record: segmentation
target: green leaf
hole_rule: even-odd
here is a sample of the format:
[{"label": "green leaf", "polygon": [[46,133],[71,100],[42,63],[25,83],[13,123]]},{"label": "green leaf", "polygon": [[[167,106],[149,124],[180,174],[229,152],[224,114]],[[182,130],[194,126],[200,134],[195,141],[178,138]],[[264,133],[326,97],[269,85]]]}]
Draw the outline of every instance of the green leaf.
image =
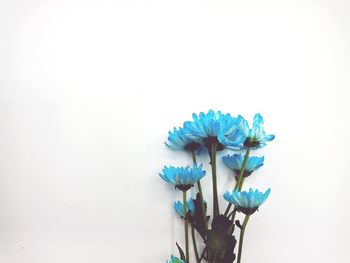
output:
[{"label": "green leaf", "polygon": [[230,238],[228,238],[226,242],[226,246],[223,259],[222,258],[222,263],[230,263],[234,262],[234,261],[236,257],[235,252],[234,254],[234,249],[237,242],[234,236],[230,236]]},{"label": "green leaf", "polygon": [[215,256],[215,263],[231,263],[235,260],[234,248],[236,244],[235,238],[229,234],[231,229],[233,226],[233,222],[223,215],[220,215],[214,219],[212,223],[212,229],[208,231],[207,236],[207,240],[204,241],[207,246],[209,259],[212,260]]},{"label": "green leaf", "polygon": [[[208,216],[206,216],[206,204],[204,204],[204,207],[205,211],[203,211],[202,203],[199,192],[196,195],[196,199],[193,199],[193,201],[195,208],[195,213],[193,214],[188,213],[188,217],[189,221],[192,225],[198,232],[201,236],[203,240],[206,238],[206,226],[208,221],[210,217]],[[204,221],[204,218],[206,218],[207,222]]]},{"label": "green leaf", "polygon": [[181,260],[182,260],[186,262],[185,254],[184,253],[180,246],[179,246],[177,242],[176,241],[176,245],[179,251],[180,256]]},{"label": "green leaf", "polygon": [[242,226],[239,220],[236,220],[235,223],[238,228],[242,229]]},{"label": "green leaf", "polygon": [[217,216],[212,222],[212,229],[219,232],[224,233],[229,233],[230,229],[233,224],[234,223],[225,216],[221,214],[222,215]]},{"label": "green leaf", "polygon": [[209,230],[207,233],[207,240],[205,240],[205,244],[206,244],[209,251],[214,252],[218,252],[223,251],[226,247],[227,237],[230,237],[226,234],[222,233],[218,231],[213,230]]}]

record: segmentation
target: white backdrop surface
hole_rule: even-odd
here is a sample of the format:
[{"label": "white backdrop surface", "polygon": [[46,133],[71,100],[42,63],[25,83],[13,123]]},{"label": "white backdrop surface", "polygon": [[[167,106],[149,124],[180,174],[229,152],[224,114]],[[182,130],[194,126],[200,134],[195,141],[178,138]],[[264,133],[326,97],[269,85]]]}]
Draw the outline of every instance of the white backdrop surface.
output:
[{"label": "white backdrop surface", "polygon": [[[176,253],[175,241],[182,243],[182,227],[171,206],[179,195],[159,179],[158,174],[164,164],[184,165],[190,161],[189,156],[167,150],[164,145],[168,130],[191,118],[192,113],[213,109],[243,115],[250,120],[257,111],[264,115],[267,133],[275,133],[276,139],[258,154],[265,154],[265,166],[245,184],[263,189],[272,188],[272,193],[258,214],[253,216],[247,229],[243,259],[244,263],[349,262],[350,227],[349,108],[350,62],[350,1],[110,1],[2,1],[0,5],[0,263],[44,263],[165,262],[171,253]],[[222,168],[219,172],[221,193],[233,183],[228,171]],[[204,181],[209,191],[211,179],[209,175]],[[207,158],[202,158],[207,169]]]}]

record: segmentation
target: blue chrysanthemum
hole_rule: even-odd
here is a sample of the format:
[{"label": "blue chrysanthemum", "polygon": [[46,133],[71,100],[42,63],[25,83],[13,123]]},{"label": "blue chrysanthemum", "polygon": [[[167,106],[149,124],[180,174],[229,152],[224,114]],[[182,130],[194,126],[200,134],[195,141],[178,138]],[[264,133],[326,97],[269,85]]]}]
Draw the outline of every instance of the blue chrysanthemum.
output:
[{"label": "blue chrysanthemum", "polygon": [[165,142],[166,146],[173,150],[186,150],[192,152],[193,152],[197,151],[200,147],[200,143],[197,142],[198,140],[189,137],[190,131],[186,128],[177,128],[179,129],[174,128],[173,132],[169,131],[168,142]]},{"label": "blue chrysanthemum", "polygon": [[[217,143],[217,150],[221,150],[225,148],[224,142],[221,142],[219,138],[227,135],[233,132],[242,121],[242,117],[238,116],[236,119],[229,114],[223,114],[219,111],[215,113],[213,110],[209,110],[207,114],[201,112],[198,116],[195,114],[192,115],[193,119],[193,122],[188,121],[183,124],[186,129],[186,136],[193,139],[199,142],[204,142],[207,146],[213,142]],[[234,142],[231,142],[230,146],[234,148]]]},{"label": "blue chrysanthemum", "polygon": [[255,190],[255,191],[251,188],[250,187],[249,192],[243,191],[234,190],[232,193],[228,192],[227,191],[224,195],[224,199],[229,202],[233,204],[234,204],[238,211],[240,211],[246,214],[251,214],[255,212],[265,201],[269,195],[270,193],[270,189],[269,189],[264,193],[260,192],[259,190]]},{"label": "blue chrysanthemum", "polygon": [[[240,173],[244,157],[240,154],[232,154],[234,155],[229,155],[223,156],[223,161],[227,167],[234,171],[237,177]],[[264,162],[264,157],[251,156],[253,157],[248,157],[247,163],[244,171],[243,176],[246,177],[253,173],[256,170],[262,166],[263,166]]]},{"label": "blue chrysanthemum", "polygon": [[[180,217],[185,218],[185,215],[188,213],[185,213],[184,208],[184,206],[182,202],[181,201],[177,201],[175,202],[174,203],[174,207],[176,212]],[[194,203],[192,198],[190,198],[190,199],[186,201],[187,211],[188,211],[192,214],[190,215],[194,215],[195,211],[195,208]]]},{"label": "blue chrysanthemum", "polygon": [[205,176],[206,172],[202,169],[202,165],[196,166],[198,165],[194,165],[193,167],[188,166],[186,167],[172,167],[174,166],[166,167],[166,165],[163,169],[163,173],[159,174],[162,179],[167,182],[175,185],[175,188],[177,188],[183,191],[186,191],[192,187],[194,183],[195,183],[203,177]]},{"label": "blue chrysanthemum", "polygon": [[250,129],[247,120],[243,119],[238,128],[228,135],[224,136],[221,134],[219,140],[224,144],[230,147],[237,148],[237,145],[241,145],[243,147],[248,148],[248,147],[253,149],[260,148],[266,146],[266,142],[272,141],[275,137],[274,135],[267,135],[264,130],[263,124],[264,124],[263,118],[258,112],[254,117],[252,128]]},{"label": "blue chrysanthemum", "polygon": [[186,262],[176,257],[172,256],[171,255],[171,259],[166,261],[168,262],[166,263],[186,263]]}]

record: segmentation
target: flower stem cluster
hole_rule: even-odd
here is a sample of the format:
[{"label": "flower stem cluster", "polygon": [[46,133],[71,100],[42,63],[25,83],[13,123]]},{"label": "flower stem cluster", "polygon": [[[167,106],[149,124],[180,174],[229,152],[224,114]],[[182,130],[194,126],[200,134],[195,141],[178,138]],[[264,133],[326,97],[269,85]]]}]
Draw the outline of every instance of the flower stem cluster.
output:
[{"label": "flower stem cluster", "polygon": [[[260,114],[255,114],[251,128],[241,115],[234,117],[229,114],[209,110],[207,113],[193,114],[191,121],[185,121],[182,127],[176,128],[169,132],[168,141],[164,143],[169,149],[191,153],[192,161],[191,166],[181,167],[165,166],[159,175],[162,179],[182,192],[182,202],[177,200],[174,204],[175,211],[184,222],[185,252],[176,242],[179,252],[179,258],[173,256],[166,262],[190,263],[189,232],[190,226],[194,253],[193,257],[196,263],[204,262],[215,263],[232,263],[236,258],[235,250],[236,240],[234,232],[236,224],[240,230],[237,262],[241,263],[244,233],[249,219],[265,201],[270,193],[270,189],[264,192],[250,188],[248,192],[242,190],[245,180],[264,165],[264,156],[250,156],[252,151],[266,146],[267,142],[272,141],[275,136],[265,134],[263,118]],[[220,212],[220,206],[218,188],[218,182],[220,178],[217,174],[217,156],[222,152],[237,151],[237,153],[221,156],[223,162],[232,172],[234,184],[231,191],[224,193],[223,197],[228,203],[227,207],[224,212]],[[212,194],[203,192],[201,180],[206,174],[202,164],[197,165],[197,157],[206,152],[210,157]],[[207,204],[204,200],[204,196],[212,198],[212,213],[208,216],[207,209]],[[201,252],[198,248],[196,239],[200,237],[205,245]],[[244,219],[242,225],[236,218],[238,212],[244,214]],[[195,188],[196,195],[187,199],[190,188]]]}]

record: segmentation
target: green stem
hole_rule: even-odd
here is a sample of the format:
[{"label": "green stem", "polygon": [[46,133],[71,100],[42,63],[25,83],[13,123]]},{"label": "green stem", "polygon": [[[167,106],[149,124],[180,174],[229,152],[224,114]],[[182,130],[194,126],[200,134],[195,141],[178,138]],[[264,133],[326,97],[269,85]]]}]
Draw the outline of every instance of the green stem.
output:
[{"label": "green stem", "polygon": [[[240,191],[242,189],[245,177],[244,179],[243,175],[249,158],[250,150],[250,148],[248,147],[243,160],[239,175],[237,179],[236,184],[234,189],[237,190],[237,189]],[[230,230],[231,236],[234,230],[234,225],[236,213],[236,210],[234,210],[232,216],[233,225],[232,226]],[[227,208],[225,212],[225,216],[227,215],[226,212],[228,213],[232,205],[233,204],[229,203]]]},{"label": "green stem", "polygon": [[242,252],[243,242],[245,230],[246,227],[250,216],[248,215],[246,215],[246,216],[243,223],[240,234],[239,246],[238,251],[238,258],[237,263],[240,263],[241,262],[241,258]]},{"label": "green stem", "polygon": [[243,185],[243,176],[246,166],[250,152],[250,148],[248,147],[244,157],[240,172],[239,177],[238,175],[237,182],[235,187],[235,191],[236,189],[241,190],[241,189]]},{"label": "green stem", "polygon": [[232,206],[232,203],[229,203],[224,213],[225,216],[227,216]]},{"label": "green stem", "polygon": [[233,219],[233,215],[235,212],[235,208],[231,213],[227,215],[228,218],[232,217],[230,218]]},{"label": "green stem", "polygon": [[242,179],[239,186],[238,187],[239,192],[241,189],[242,189],[244,181],[245,181],[245,177],[242,177]]},{"label": "green stem", "polygon": [[235,218],[237,210],[235,208],[232,213],[232,215],[231,219],[233,223],[233,225],[231,227],[230,231],[230,235],[232,235],[235,228]]},{"label": "green stem", "polygon": [[191,151],[193,163],[196,165],[197,164],[196,159],[195,152],[193,151]]},{"label": "green stem", "polygon": [[197,263],[199,263],[200,262],[199,255],[196,242],[195,232],[193,227],[191,224],[191,231],[193,244],[196,260]]},{"label": "green stem", "polygon": [[218,200],[217,185],[216,166],[216,155],[217,145],[216,143],[212,143],[211,152],[211,163],[212,171],[213,189],[213,219],[217,217],[219,214],[219,205]]},{"label": "green stem", "polygon": [[187,210],[187,204],[186,195],[186,191],[183,191],[183,200],[184,212],[185,220],[184,218],[185,226],[185,237],[186,255],[186,262],[189,263],[189,248],[188,231],[188,227]]},{"label": "green stem", "polygon": [[[208,227],[207,225],[207,221],[205,207],[203,195],[201,184],[199,179],[197,182],[197,185],[200,197],[200,200],[202,208],[203,221],[204,223],[205,229],[206,231]],[[197,164],[196,159],[195,153],[196,152],[192,151],[192,158],[193,162],[195,165]]]}]

